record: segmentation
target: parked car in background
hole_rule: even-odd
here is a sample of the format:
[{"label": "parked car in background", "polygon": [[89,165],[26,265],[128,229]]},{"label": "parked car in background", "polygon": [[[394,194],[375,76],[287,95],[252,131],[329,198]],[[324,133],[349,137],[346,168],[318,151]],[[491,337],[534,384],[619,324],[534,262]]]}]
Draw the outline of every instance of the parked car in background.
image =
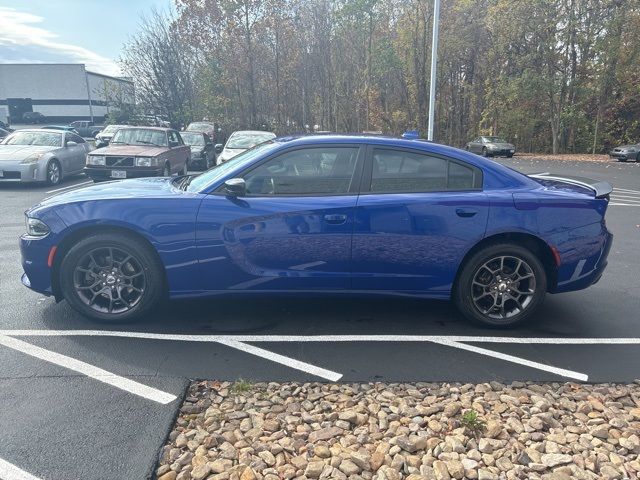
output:
[{"label": "parked car in background", "polygon": [[105,180],[157,176],[170,176],[175,173],[183,174],[187,173],[191,149],[185,144],[176,130],[158,127],[125,127],[117,130],[111,140],[109,146],[94,150],[86,159],[85,173],[96,182]]},{"label": "parked car in background", "polygon": [[64,131],[74,133],[78,136],[78,132],[77,132],[74,127],[67,125],[48,125],[40,127],[41,129],[50,130]]},{"label": "parked car in background", "polygon": [[138,179],[72,190],[49,198],[27,211],[27,232],[21,239],[23,283],[37,292],[67,300],[73,308],[92,319],[117,322],[143,317],[164,299],[228,295],[269,295],[348,292],[453,300],[465,317],[498,328],[522,322],[538,311],[547,292],[556,293],[585,289],[599,280],[606,266],[612,238],[604,219],[612,189],[608,183],[542,175],[528,176],[461,150],[424,141],[365,136],[326,135],[270,140],[203,174],[175,179]]},{"label": "parked car in background", "polygon": [[12,132],[13,130],[8,123],[5,122],[0,120],[0,128],[1,128],[7,131]]},{"label": "parked car in background", "polygon": [[52,185],[60,183],[64,177],[80,173],[84,170],[86,155],[91,149],[90,145],[85,142],[83,138],[72,132],[40,129],[23,129],[12,133],[0,143],[0,181],[25,182],[46,182]]},{"label": "parked car in background", "polygon": [[201,121],[199,122],[192,122],[186,127],[185,131],[199,132],[207,134],[211,140],[215,142],[218,137],[217,133],[217,129],[214,123],[205,121]]},{"label": "parked car in background", "polygon": [[158,115],[136,115],[131,118],[131,124],[139,126],[154,126],[166,128],[171,128],[171,124],[165,117]]},{"label": "parked car in background", "polygon": [[236,131],[231,134],[223,148],[222,144],[216,144],[217,162],[219,163],[223,163],[227,161],[246,150],[266,141],[276,138],[275,133],[263,131]]},{"label": "parked car in background", "polygon": [[0,141],[9,135],[11,132],[0,127]]},{"label": "parked car in background", "polygon": [[500,137],[492,136],[481,136],[466,144],[466,150],[487,157],[506,156],[504,157],[511,158],[515,152],[515,146],[512,144],[507,142]]},{"label": "parked car in background", "polygon": [[42,113],[38,112],[24,112],[22,116],[22,119],[24,123],[33,124],[42,123],[45,121],[45,117]]},{"label": "parked car in background", "polygon": [[95,137],[95,144],[96,148],[100,148],[109,145],[110,140],[118,129],[123,128],[129,125],[108,125],[102,129]]},{"label": "parked car in background", "polygon": [[609,153],[610,157],[622,162],[631,161],[640,162],[640,143],[635,145],[626,145],[614,148]]},{"label": "parked car in background", "polygon": [[189,169],[198,168],[196,169],[205,170],[216,165],[216,155],[214,145],[212,141],[207,134],[195,131],[184,131],[179,133],[185,144],[191,148],[191,158],[189,166]]},{"label": "parked car in background", "polygon": [[70,123],[69,126],[73,127],[80,136],[87,138],[94,138],[104,127],[104,125],[97,125],[91,121],[86,121],[75,121]]}]

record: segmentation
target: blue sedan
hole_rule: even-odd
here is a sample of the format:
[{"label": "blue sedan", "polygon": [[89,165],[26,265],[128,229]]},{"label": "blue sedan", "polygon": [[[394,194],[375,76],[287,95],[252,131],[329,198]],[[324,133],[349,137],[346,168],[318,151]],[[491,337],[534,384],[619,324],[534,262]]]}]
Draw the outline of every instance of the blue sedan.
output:
[{"label": "blue sedan", "polygon": [[532,316],[547,294],[584,289],[599,280],[605,268],[612,240],[604,222],[611,186],[586,179],[561,178],[546,174],[527,176],[472,153],[424,141],[379,137],[334,135],[279,138],[263,143],[199,175],[174,178],[145,178],[106,183],[66,192],[42,201],[26,212],[27,233],[21,237],[23,284],[38,292],[68,301],[79,313],[103,321],[125,321],[144,315],[165,298],[181,298],[233,294],[253,295],[337,293],[406,295],[437,299],[452,299],[465,317],[490,326],[514,325]]}]

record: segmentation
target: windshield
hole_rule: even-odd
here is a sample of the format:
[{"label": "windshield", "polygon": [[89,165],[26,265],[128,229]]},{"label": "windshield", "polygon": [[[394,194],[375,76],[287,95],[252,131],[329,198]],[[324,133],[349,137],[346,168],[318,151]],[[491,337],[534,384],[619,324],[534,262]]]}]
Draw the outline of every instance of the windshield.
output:
[{"label": "windshield", "polygon": [[53,146],[58,147],[62,145],[62,134],[54,132],[38,131],[39,132],[29,131],[19,131],[11,135],[5,140],[4,144],[11,145],[23,145],[46,146]]},{"label": "windshield", "polygon": [[213,127],[212,125],[204,123],[192,123],[188,125],[187,130],[188,131],[204,132],[212,129]]},{"label": "windshield", "polygon": [[192,192],[199,192],[209,185],[215,182],[226,175],[230,171],[236,168],[249,163],[258,156],[277,146],[275,142],[270,141],[245,151],[226,162],[212,168],[206,171],[201,174],[191,178],[186,190]]},{"label": "windshield", "polygon": [[126,128],[124,129],[119,129],[115,134],[111,142],[113,144],[144,145],[167,146],[167,140],[165,131],[139,128]]},{"label": "windshield", "polygon": [[505,140],[500,137],[496,137],[492,136],[493,137],[484,137],[486,141],[493,143],[507,143]]},{"label": "windshield", "polygon": [[240,133],[232,134],[225,147],[231,149],[247,149],[266,141],[275,138],[275,134],[268,132],[263,133]]},{"label": "windshield", "polygon": [[190,145],[201,146],[205,145],[204,138],[202,134],[198,133],[185,132],[180,133],[183,140],[186,145]]}]

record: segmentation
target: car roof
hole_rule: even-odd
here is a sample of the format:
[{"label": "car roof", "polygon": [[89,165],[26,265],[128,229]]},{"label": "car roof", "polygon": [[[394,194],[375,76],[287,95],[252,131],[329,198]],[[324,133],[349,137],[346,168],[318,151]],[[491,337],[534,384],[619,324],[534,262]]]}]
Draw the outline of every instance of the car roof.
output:
[{"label": "car roof", "polygon": [[142,126],[128,125],[120,127],[123,129],[129,129],[127,128],[134,129],[144,129],[155,130],[165,132],[175,130],[167,127],[149,126],[140,125]]},{"label": "car roof", "polygon": [[53,129],[33,128],[25,128],[27,129],[23,129],[15,130],[16,131],[10,133],[31,132],[38,132],[42,133],[44,130],[44,133],[55,133],[62,134],[68,131],[64,130]]},{"label": "car roof", "polygon": [[235,131],[230,135],[232,136],[236,134],[257,134],[255,135],[262,134],[271,134],[275,135],[275,133],[269,131],[257,130],[259,131],[253,130],[237,130],[239,131]]}]

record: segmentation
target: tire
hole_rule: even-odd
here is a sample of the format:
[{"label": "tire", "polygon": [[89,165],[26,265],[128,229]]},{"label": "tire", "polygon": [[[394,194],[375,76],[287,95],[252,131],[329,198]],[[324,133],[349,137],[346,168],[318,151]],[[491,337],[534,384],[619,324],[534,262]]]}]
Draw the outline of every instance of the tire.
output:
[{"label": "tire", "polygon": [[62,179],[62,169],[60,164],[57,159],[53,159],[48,162],[46,169],[46,183],[49,185],[57,185],[61,183]]},{"label": "tire", "polygon": [[189,163],[189,161],[186,161],[180,173],[180,175],[187,175],[190,168]]},{"label": "tire", "polygon": [[512,158],[513,156],[513,154],[508,154],[507,153],[506,158]]},{"label": "tire", "polygon": [[171,172],[170,164],[169,163],[165,163],[165,164],[162,175],[164,177],[169,177],[172,175]]},{"label": "tire", "polygon": [[489,156],[487,151],[486,147],[483,147],[482,150],[482,156],[486,158],[487,157]]},{"label": "tire", "polygon": [[[454,286],[453,299],[457,307],[466,318],[476,323],[491,327],[510,327],[522,323],[531,317],[543,303],[547,288],[547,280],[544,267],[536,255],[526,248],[514,244],[502,243],[490,245],[481,249],[465,262]],[[502,270],[500,272],[500,258],[504,258]],[[513,291],[522,292],[514,297]],[[515,277],[524,277],[517,281]]]},{"label": "tire", "polygon": [[636,162],[640,162],[640,152],[639,152],[636,157]]},{"label": "tire", "polygon": [[164,272],[153,250],[143,241],[132,235],[117,233],[92,234],[78,242],[65,254],[60,266],[60,285],[63,296],[75,310],[83,315],[99,322],[120,323],[127,322],[147,314],[161,301],[166,292]]}]

